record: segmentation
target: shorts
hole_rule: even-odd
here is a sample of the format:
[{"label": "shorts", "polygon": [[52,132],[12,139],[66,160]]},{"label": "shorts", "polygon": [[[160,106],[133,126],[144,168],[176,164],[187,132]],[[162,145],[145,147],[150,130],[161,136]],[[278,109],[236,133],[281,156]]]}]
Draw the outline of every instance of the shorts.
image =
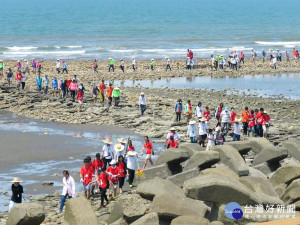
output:
[{"label": "shorts", "polygon": [[146,159],[151,159],[151,154],[147,154],[146,157]]},{"label": "shorts", "polygon": [[84,191],[89,190],[90,190],[91,184],[88,184],[84,185],[83,183]]},{"label": "shorts", "polygon": [[78,104],[83,104],[83,102],[81,101],[77,101],[80,103]]},{"label": "shorts", "polygon": [[12,77],[8,77],[7,80],[8,82],[12,82]]},{"label": "shorts", "polygon": [[17,81],[17,85],[21,85],[21,81]]},{"label": "shorts", "polygon": [[269,131],[269,127],[268,127],[265,125],[262,126],[263,130],[263,133],[268,133]]}]

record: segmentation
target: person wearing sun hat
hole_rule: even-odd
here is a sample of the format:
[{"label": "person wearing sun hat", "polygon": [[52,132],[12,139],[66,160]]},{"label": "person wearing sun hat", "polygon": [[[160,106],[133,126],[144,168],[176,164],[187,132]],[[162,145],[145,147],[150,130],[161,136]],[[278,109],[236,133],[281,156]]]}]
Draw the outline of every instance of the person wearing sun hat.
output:
[{"label": "person wearing sun hat", "polygon": [[187,132],[187,136],[190,137],[191,143],[196,143],[196,137],[198,132],[197,131],[196,121],[195,120],[191,120],[189,123]]},{"label": "person wearing sun hat", "polygon": [[175,142],[176,140],[178,144],[178,140],[179,142],[181,138],[177,131],[175,127],[171,127],[170,130],[170,131],[167,135],[166,140],[164,144],[164,147],[167,147],[167,144],[171,136],[172,135],[173,135]]},{"label": "person wearing sun hat", "polygon": [[170,61],[170,60],[168,56],[165,57],[166,61],[166,71],[169,69],[171,72]]},{"label": "person wearing sun hat", "polygon": [[242,124],[242,119],[240,118],[236,118],[234,122],[233,128],[232,132],[233,130],[233,141],[240,141],[241,131],[242,133],[243,128],[241,122]]},{"label": "person wearing sun hat", "polygon": [[112,69],[114,73],[114,59],[110,57],[109,59],[110,63],[109,68],[109,73],[111,69]]},{"label": "person wearing sun hat", "polygon": [[120,95],[121,91],[120,91],[119,87],[115,87],[112,93],[112,94],[114,101],[114,106],[117,107],[118,107],[120,100]]},{"label": "person wearing sun hat", "polygon": [[24,193],[23,190],[23,186],[19,184],[22,182],[18,177],[14,177],[14,178],[11,182],[13,183],[11,187],[12,195],[9,205],[9,211],[7,212],[10,212],[15,205],[21,203],[22,203],[22,194]]},{"label": "person wearing sun hat", "polygon": [[110,195],[110,187],[113,187],[113,198],[117,197],[116,196],[116,194],[118,182],[119,169],[116,164],[117,164],[117,161],[114,159],[112,159],[110,163],[110,165],[106,170],[109,176],[108,175],[109,185],[110,183],[108,190],[108,199]]},{"label": "person wearing sun hat", "polygon": [[208,127],[207,125],[204,117],[200,118],[202,119],[199,119],[198,131],[200,139],[199,145],[200,144],[201,146],[201,143],[204,148],[205,146],[205,144],[207,136],[207,131]]},{"label": "person wearing sun hat", "polygon": [[112,142],[108,139],[104,139],[106,140],[103,140],[104,145],[105,144],[102,149],[101,156],[100,158],[104,161],[104,167],[108,168],[107,167],[107,165],[111,162],[114,157],[114,153],[111,146],[112,144]]},{"label": "person wearing sun hat", "polygon": [[147,107],[146,96],[145,98],[144,92],[141,92],[140,96],[139,97],[139,104],[141,112],[141,116],[143,116],[145,111]]},{"label": "person wearing sun hat", "polygon": [[138,169],[139,171],[139,164],[138,160],[137,153],[136,151],[132,149],[133,150],[128,151],[127,156],[126,154],[127,164],[127,175],[130,188],[134,187],[132,186],[133,183],[135,175],[135,170]]},{"label": "person wearing sun hat", "polygon": [[124,152],[125,146],[121,144],[115,144],[114,147],[115,154],[114,155],[114,159],[117,160],[119,159],[117,158],[121,155],[124,156]]}]

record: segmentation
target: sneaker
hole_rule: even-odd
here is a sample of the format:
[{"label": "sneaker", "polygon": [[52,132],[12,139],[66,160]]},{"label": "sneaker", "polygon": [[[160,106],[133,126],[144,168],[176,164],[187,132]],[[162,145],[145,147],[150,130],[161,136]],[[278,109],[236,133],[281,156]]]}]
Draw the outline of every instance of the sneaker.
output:
[{"label": "sneaker", "polygon": [[62,212],[63,211],[59,210],[58,209],[57,214],[61,214]]},{"label": "sneaker", "polygon": [[129,185],[131,189],[133,186],[133,185]]}]

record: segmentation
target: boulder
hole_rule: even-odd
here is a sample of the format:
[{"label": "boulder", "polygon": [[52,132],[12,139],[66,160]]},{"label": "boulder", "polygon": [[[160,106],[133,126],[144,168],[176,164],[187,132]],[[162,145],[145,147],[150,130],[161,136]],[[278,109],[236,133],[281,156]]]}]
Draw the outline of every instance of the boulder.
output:
[{"label": "boulder", "polygon": [[126,195],[122,195],[117,201],[112,208],[107,222],[110,224],[118,220],[123,217],[128,223],[132,222],[141,217],[145,214],[147,209],[145,205],[148,202],[139,196],[141,195],[135,194],[130,194]]},{"label": "boulder", "polygon": [[250,143],[250,141],[238,141],[234,142],[231,142],[227,144],[233,147],[238,150],[238,151],[241,155],[245,155],[246,154],[252,149]]},{"label": "boulder", "polygon": [[214,151],[201,151],[196,153],[190,158],[190,159],[186,161],[183,171],[186,171],[197,168],[197,169],[201,169],[209,167],[216,163],[220,161],[220,156],[218,152]]},{"label": "boulder", "polygon": [[189,155],[187,151],[182,149],[168,149],[164,151],[158,156],[154,163],[155,165],[159,165],[167,163],[179,164],[184,161],[188,159],[189,157]]},{"label": "boulder", "polygon": [[257,154],[259,153],[265,148],[273,146],[267,139],[263,138],[254,138],[250,139],[250,142],[251,150]]},{"label": "boulder", "polygon": [[[127,221],[122,217],[116,221],[112,223],[109,224],[111,225],[128,225]],[[106,222],[105,224],[107,224]]]},{"label": "boulder", "polygon": [[297,179],[300,178],[300,165],[298,164],[289,164],[287,165],[282,167],[276,170],[272,176],[270,177],[270,181],[273,186],[275,187],[280,184],[285,184],[289,185],[292,181]]},{"label": "boulder", "polygon": [[292,156],[293,157],[299,161],[300,161],[300,141],[298,140],[287,140],[282,143],[283,145],[287,150],[288,151],[288,155]]},{"label": "boulder", "polygon": [[172,174],[167,164],[166,163],[161,165],[151,167],[143,170],[143,172],[145,176],[145,178],[139,176],[135,176],[135,180],[138,181],[142,181],[150,179],[154,177],[159,177],[163,179],[167,178],[167,177],[172,175]]},{"label": "boulder", "polygon": [[291,189],[283,195],[281,199],[283,200],[286,205],[294,204],[296,202],[300,200],[300,187],[296,187],[296,188]]},{"label": "boulder", "polygon": [[220,156],[220,161],[226,165],[240,176],[248,175],[249,173],[249,169],[244,160],[237,150],[233,147],[228,145],[216,145],[218,146],[214,146],[212,150],[219,152]]},{"label": "boulder", "polygon": [[288,156],[287,151],[287,150],[283,148],[280,148],[273,146],[269,147],[267,147],[262,150],[261,152],[256,155],[252,163],[252,167],[253,166],[263,163],[263,162],[274,163],[278,162]]},{"label": "boulder", "polygon": [[241,182],[256,192],[256,194],[263,205],[268,205],[266,204],[273,205],[279,205],[283,204],[282,200],[279,199],[279,197],[274,188],[266,178],[258,177],[252,177],[247,176],[245,177],[240,178],[240,179]]},{"label": "boulder", "polygon": [[183,197],[185,196],[183,190],[170,181],[156,177],[155,178],[145,181],[139,184],[136,190],[137,194],[140,194],[143,198],[151,200],[156,196],[159,195],[165,195],[167,194],[179,197]]},{"label": "boulder", "polygon": [[39,204],[35,203],[24,203],[20,204],[16,204],[9,214],[8,217],[6,224],[9,225],[40,225],[45,219],[45,210],[43,206]]},{"label": "boulder", "polygon": [[175,197],[171,195],[159,195],[161,196],[156,196],[151,204],[151,211],[156,212],[159,216],[159,217],[167,220],[171,220],[179,216],[185,215],[186,216],[194,216],[205,217],[208,213],[209,208],[201,201],[194,200],[186,197]]},{"label": "boulder", "polygon": [[147,214],[142,217],[134,222],[130,224],[133,225],[159,225],[159,218],[157,213],[153,212],[148,214]]},{"label": "boulder", "polygon": [[204,218],[197,216],[180,216],[172,220],[171,225],[208,225],[211,223],[205,218]]},{"label": "boulder", "polygon": [[182,188],[183,187],[183,183],[187,180],[191,178],[196,177],[199,173],[199,169],[193,169],[191,170],[185,171],[181,173],[171,176],[167,177],[166,179],[171,181],[172,182],[176,185]]},{"label": "boulder", "polygon": [[64,224],[69,225],[83,225],[81,224],[90,225],[98,225],[97,217],[96,216],[89,200],[88,200],[83,196],[82,196],[70,199],[66,202],[65,208],[64,219]]},{"label": "boulder", "polygon": [[[239,181],[239,177],[235,176],[229,176],[229,174],[223,175],[227,172],[224,169],[224,174],[220,174],[212,172],[207,172],[204,174],[200,173],[200,175],[196,177],[190,179],[184,182],[183,189],[187,197],[194,199],[211,202],[223,203],[234,202],[238,202],[244,205],[250,204],[254,205],[261,202],[257,197],[254,191]],[[212,171],[213,169],[209,169]]]}]

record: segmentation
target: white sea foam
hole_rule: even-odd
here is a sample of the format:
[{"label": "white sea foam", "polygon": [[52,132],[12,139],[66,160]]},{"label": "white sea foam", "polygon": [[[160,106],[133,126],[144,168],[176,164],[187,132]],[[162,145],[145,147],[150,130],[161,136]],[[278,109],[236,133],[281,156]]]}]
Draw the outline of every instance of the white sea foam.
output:
[{"label": "white sea foam", "polygon": [[82,48],[84,46],[64,46],[67,48]]},{"label": "white sea foam", "polygon": [[29,50],[36,49],[39,47],[30,46],[22,47],[14,46],[12,47],[6,47],[6,49],[14,51],[16,51],[21,50],[19,51],[25,50]]},{"label": "white sea foam", "polygon": [[[135,52],[139,50],[128,49],[126,50],[109,50],[109,52],[115,52],[122,53]],[[101,50],[103,49],[98,49]]]},{"label": "white sea foam", "polygon": [[37,56],[46,55],[58,55],[56,56],[63,55],[81,55],[85,54],[86,51],[85,50],[82,50],[78,51],[13,51],[3,52],[4,57],[6,55],[10,57],[14,56],[18,56],[35,55],[39,55]]},{"label": "white sea foam", "polygon": [[281,46],[289,48],[300,46],[300,42],[299,41],[283,42],[269,42],[259,41],[254,42],[259,45],[270,46]]}]

